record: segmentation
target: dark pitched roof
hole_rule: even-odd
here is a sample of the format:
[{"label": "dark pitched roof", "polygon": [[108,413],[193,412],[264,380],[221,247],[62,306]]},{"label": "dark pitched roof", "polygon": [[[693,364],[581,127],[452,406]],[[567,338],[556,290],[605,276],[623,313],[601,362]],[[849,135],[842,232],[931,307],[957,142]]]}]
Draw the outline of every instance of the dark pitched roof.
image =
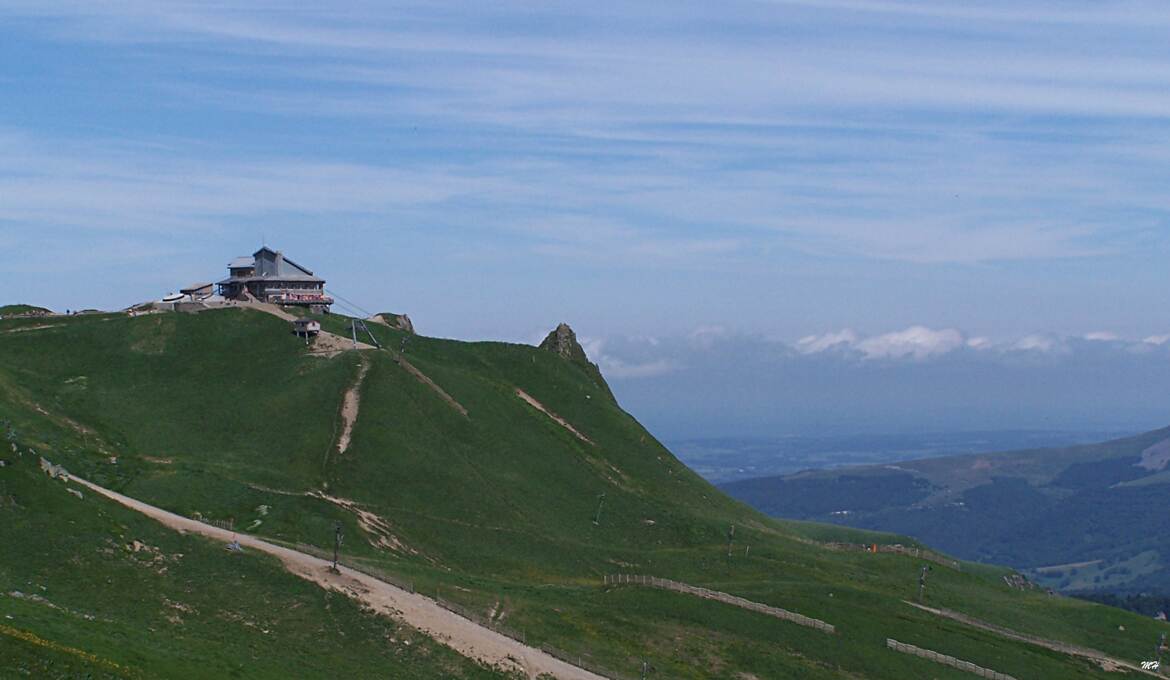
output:
[{"label": "dark pitched roof", "polygon": [[253,254],[253,259],[258,259],[261,254],[266,252],[274,257],[279,256],[284,263],[300,271],[305,275],[312,277],[315,274],[310,270],[292,260],[279,251],[273,250],[266,246],[264,246]]},{"label": "dark pitched roof", "polygon": [[283,262],[303,272],[310,277],[314,275],[312,271],[298,264],[286,257],[285,257]]},{"label": "dark pitched roof", "polygon": [[234,276],[226,278],[218,282],[217,285],[225,285],[232,282],[239,283],[245,283],[258,281],[269,282],[281,282],[285,281],[308,282],[324,283],[324,279],[313,275],[283,275],[281,276],[254,276],[238,277]]}]

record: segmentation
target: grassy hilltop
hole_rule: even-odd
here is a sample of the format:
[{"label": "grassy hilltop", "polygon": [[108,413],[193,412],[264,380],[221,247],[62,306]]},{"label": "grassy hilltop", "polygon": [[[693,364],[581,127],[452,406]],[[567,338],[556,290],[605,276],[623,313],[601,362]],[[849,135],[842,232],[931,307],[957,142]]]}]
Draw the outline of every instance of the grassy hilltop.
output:
[{"label": "grassy hilltop", "polygon": [[51,310],[43,307],[25,304],[12,304],[8,305],[0,305],[0,318],[15,316],[29,316],[47,314],[52,314]]},{"label": "grassy hilltop", "polygon": [[[646,658],[661,678],[970,677],[960,671],[885,649],[885,638],[895,638],[1022,678],[1111,676],[1091,663],[934,617],[901,601],[915,599],[920,561],[906,556],[829,550],[822,541],[911,542],[837,527],[772,520],[727,497],[685,467],[614,400],[600,373],[582,356],[515,344],[441,340],[370,322],[383,349],[315,356],[281,319],[254,310],[230,309],[202,313],[31,318],[0,321],[0,414],[15,449],[0,451],[0,589],[0,676],[39,664],[115,677],[206,677],[205,667],[219,675],[316,677],[492,677],[486,670],[400,626],[287,574],[273,561],[174,533],[89,494],[80,500],[41,473],[32,450],[97,483],[180,514],[200,517],[306,549],[331,550],[335,522],[344,525],[346,563],[412,586],[518,635],[621,677],[634,677]],[[1134,663],[1147,659],[1165,625],[1118,610],[1008,587],[998,569],[966,564],[961,571],[935,566],[926,602],[1039,636],[1098,649]],[[831,635],[718,602],[650,588],[601,586],[604,574],[650,574],[730,593],[828,621],[839,631]],[[325,328],[348,336],[345,317],[324,317]]]}]

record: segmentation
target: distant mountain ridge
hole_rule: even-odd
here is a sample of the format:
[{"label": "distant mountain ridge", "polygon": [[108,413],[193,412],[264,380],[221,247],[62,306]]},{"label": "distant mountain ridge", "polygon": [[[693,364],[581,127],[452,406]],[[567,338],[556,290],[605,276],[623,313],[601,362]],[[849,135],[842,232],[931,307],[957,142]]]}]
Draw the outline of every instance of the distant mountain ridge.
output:
[{"label": "distant mountain ridge", "polygon": [[1092,445],[943,457],[744,480],[723,485],[723,490],[773,516],[821,521],[906,534],[966,559],[1006,564],[1026,570],[1039,583],[1066,591],[1096,590],[1119,593],[1170,592],[1170,518],[1164,510],[1170,502],[1170,427],[1143,434]]},{"label": "distant mountain ridge", "polygon": [[716,437],[671,440],[666,443],[687,465],[716,485],[747,479],[789,475],[804,471],[888,464],[906,460],[1091,444],[1132,435],[1134,430],[960,430],[895,433],[847,433],[837,432],[793,434],[780,437]]}]

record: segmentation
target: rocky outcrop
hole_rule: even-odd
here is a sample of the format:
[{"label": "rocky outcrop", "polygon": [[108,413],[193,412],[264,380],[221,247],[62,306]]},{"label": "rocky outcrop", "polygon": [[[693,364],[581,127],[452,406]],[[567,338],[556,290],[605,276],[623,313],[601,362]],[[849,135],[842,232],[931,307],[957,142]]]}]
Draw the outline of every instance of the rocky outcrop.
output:
[{"label": "rocky outcrop", "polygon": [[414,335],[415,331],[412,321],[407,314],[384,313],[373,316],[371,320]]},{"label": "rocky outcrop", "polygon": [[69,473],[63,466],[54,464],[46,458],[42,457],[40,459],[40,467],[50,478],[57,479],[59,478],[68,481],[69,477]]},{"label": "rocky outcrop", "polygon": [[613,399],[613,395],[598,366],[590,361],[585,351],[577,339],[575,333],[569,325],[562,322],[554,330],[549,333],[539,346],[540,349],[557,354],[564,359],[580,366],[596,384],[600,387]]},{"label": "rocky outcrop", "polygon": [[588,362],[587,356],[583,348],[579,343],[575,333],[567,323],[560,323],[555,329],[548,334],[539,347],[544,350],[553,352],[571,361]]}]

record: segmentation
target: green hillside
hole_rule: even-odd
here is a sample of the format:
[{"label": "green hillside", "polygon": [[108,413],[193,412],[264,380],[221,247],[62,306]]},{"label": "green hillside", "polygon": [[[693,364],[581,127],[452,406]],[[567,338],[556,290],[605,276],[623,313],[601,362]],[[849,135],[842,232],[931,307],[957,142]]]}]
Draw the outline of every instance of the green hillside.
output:
[{"label": "green hillside", "polygon": [[[371,322],[368,327],[385,349],[318,355],[274,316],[239,308],[191,314],[109,315],[0,320],[0,415],[16,448],[0,471],[1,541],[21,548],[0,553],[0,592],[40,593],[52,606],[20,597],[0,596],[0,661],[15,669],[48,662],[119,677],[176,677],[212,656],[244,677],[274,676],[303,661],[307,676],[326,675],[341,656],[349,667],[333,677],[371,677],[364,669],[394,662],[392,677],[489,676],[489,672],[424,639],[406,646],[410,631],[287,574],[273,561],[170,532],[90,494],[79,500],[39,472],[34,451],[77,474],[150,504],[312,550],[331,550],[335,522],[344,525],[344,562],[434,595],[474,617],[615,677],[636,677],[644,658],[661,678],[969,677],[958,670],[885,649],[889,637],[1023,678],[1109,676],[1093,663],[934,616],[902,602],[916,597],[921,561],[906,555],[831,549],[824,542],[908,544],[912,541],[829,526],[775,521],[727,497],[686,468],[617,404],[603,378],[579,349],[434,339]],[[1094,648],[1133,663],[1145,660],[1165,625],[1115,609],[1008,587],[999,569],[968,565],[931,571],[927,603],[1034,635]],[[721,602],[646,587],[602,585],[605,574],[651,574],[728,593],[833,623],[832,635]],[[183,558],[138,580],[123,546],[135,540]],[[348,337],[348,318],[323,317],[324,328]],[[99,626],[70,612],[89,613],[111,624]],[[146,640],[162,632],[166,644]]]},{"label": "green hillside", "polygon": [[276,678],[398,677],[409,678],[497,678],[503,675],[481,668],[405,626],[367,612],[343,596],[326,592],[284,571],[277,561],[259,556],[234,554],[209,542],[175,533],[133,512],[85,494],[80,499],[65,493],[61,484],[48,479],[28,454],[9,457],[9,465],[0,471],[0,510],[4,551],[0,564],[0,677],[69,678],[205,678],[209,677]]},{"label": "green hillside", "polygon": [[1170,501],[1170,432],[1169,428],[1102,444],[914,460],[891,465],[857,467],[735,482],[724,487],[729,493],[775,516],[836,522],[852,526],[906,533],[964,558],[1017,566],[1043,585],[1071,592],[1098,591],[1116,593],[1170,592],[1170,519],[1163,510]]}]

